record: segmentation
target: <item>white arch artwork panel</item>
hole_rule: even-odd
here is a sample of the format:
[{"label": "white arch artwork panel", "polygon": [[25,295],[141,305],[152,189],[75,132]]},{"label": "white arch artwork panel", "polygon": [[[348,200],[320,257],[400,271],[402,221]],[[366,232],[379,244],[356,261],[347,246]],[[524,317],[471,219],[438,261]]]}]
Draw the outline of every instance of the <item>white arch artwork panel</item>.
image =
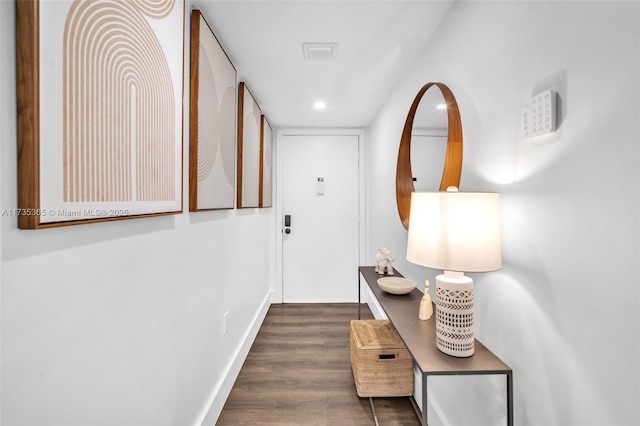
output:
[{"label": "white arch artwork panel", "polygon": [[189,211],[217,209],[230,209],[234,207],[235,198],[235,153],[236,97],[237,72],[203,16],[199,10],[193,10],[191,18],[191,69],[190,144],[190,190]]},{"label": "white arch artwork panel", "polygon": [[25,110],[18,119],[18,145],[27,155],[19,159],[19,207],[28,217],[19,217],[19,227],[29,229],[153,215],[179,213],[182,209],[182,91],[184,0],[147,0],[47,1],[27,0],[16,3],[17,22],[18,80],[34,86],[34,93],[18,85],[18,104]]},{"label": "white arch artwork panel", "polygon": [[273,134],[272,129],[266,117],[262,114],[261,121],[260,176],[260,207],[272,207],[272,179],[273,175],[272,160],[272,144]]},{"label": "white arch artwork panel", "polygon": [[246,208],[259,207],[260,177],[260,137],[261,110],[245,83],[241,82],[239,85],[238,140],[238,183],[237,204],[238,208]]}]

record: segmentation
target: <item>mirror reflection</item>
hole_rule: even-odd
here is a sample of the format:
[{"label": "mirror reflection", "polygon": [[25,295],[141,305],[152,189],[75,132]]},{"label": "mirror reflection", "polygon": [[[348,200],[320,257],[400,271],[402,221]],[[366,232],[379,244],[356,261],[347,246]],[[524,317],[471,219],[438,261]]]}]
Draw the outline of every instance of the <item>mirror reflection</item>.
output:
[{"label": "mirror reflection", "polygon": [[447,116],[446,103],[441,91],[436,89],[426,91],[417,108],[411,134],[411,168],[415,191],[437,191],[441,180],[443,166],[445,162],[447,145]]}]

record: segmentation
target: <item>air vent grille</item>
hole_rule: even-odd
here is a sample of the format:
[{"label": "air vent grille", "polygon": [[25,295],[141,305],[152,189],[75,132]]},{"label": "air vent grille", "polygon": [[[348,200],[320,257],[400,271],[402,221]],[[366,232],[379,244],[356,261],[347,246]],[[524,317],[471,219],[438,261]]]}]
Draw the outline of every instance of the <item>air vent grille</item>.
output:
[{"label": "air vent grille", "polygon": [[337,43],[303,43],[303,51],[305,60],[333,60],[336,58],[338,45]]}]

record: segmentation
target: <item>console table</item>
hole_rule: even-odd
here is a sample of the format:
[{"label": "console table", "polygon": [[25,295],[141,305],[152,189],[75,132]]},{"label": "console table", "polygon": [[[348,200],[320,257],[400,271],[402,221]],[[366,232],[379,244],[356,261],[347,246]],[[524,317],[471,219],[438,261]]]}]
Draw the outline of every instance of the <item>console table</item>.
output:
[{"label": "console table", "polygon": [[[423,293],[416,289],[405,295],[395,295],[384,292],[377,284],[377,279],[383,276],[376,273],[374,266],[359,266],[358,293],[358,315],[360,319],[361,287],[360,282],[363,277],[393,326],[409,351],[422,374],[422,425],[427,426],[428,415],[427,388],[427,380],[430,375],[506,375],[507,426],[513,426],[513,381],[511,368],[490,351],[479,341],[475,339],[475,346],[474,355],[467,358],[459,358],[450,356],[439,351],[436,346],[435,306],[433,315],[429,320],[423,321],[418,319],[419,306]],[[394,269],[395,276],[403,276]]]}]

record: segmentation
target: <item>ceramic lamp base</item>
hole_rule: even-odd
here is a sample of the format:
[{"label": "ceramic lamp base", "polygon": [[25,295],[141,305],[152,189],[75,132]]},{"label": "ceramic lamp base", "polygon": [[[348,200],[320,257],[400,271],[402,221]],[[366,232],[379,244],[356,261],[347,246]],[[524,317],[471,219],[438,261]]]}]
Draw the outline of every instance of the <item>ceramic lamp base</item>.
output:
[{"label": "ceramic lamp base", "polygon": [[460,272],[445,271],[445,274],[436,276],[436,340],[437,348],[442,352],[455,357],[468,357],[474,355],[474,321],[473,306],[474,302],[473,287],[473,280]]}]

